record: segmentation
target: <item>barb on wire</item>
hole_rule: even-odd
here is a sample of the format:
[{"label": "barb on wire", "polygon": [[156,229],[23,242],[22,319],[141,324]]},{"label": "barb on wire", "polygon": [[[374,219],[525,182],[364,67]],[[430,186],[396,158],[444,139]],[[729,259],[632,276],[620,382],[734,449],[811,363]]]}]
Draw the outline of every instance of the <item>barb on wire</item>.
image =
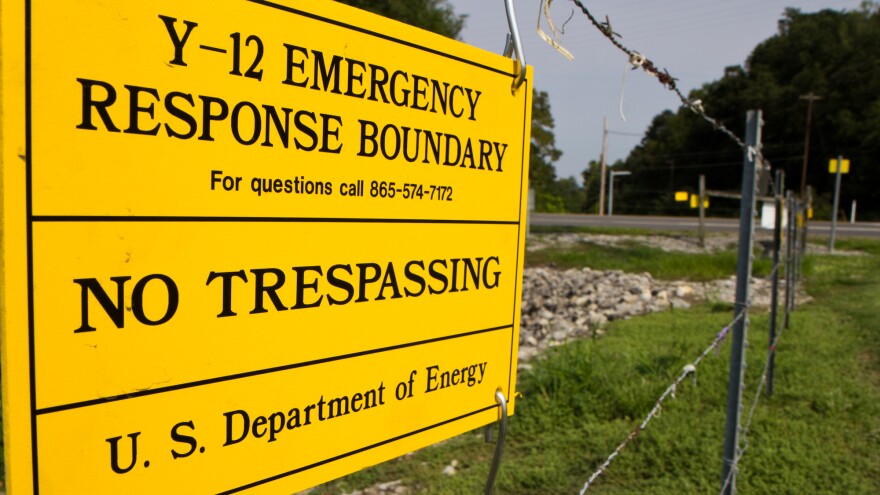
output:
[{"label": "barb on wire", "polygon": [[746,148],[744,141],[717,120],[707,115],[703,107],[702,102],[698,100],[692,101],[687,98],[676,85],[678,79],[674,77],[665,69],[659,70],[653,61],[643,55],[628,48],[618,40],[623,37],[612,29],[610,20],[607,15],[604,22],[599,21],[580,0],[572,0],[575,5],[580,8],[583,14],[587,16],[590,21],[613,45],[626,54],[632,62],[635,58],[640,61],[636,68],[640,68],[650,75],[655,77],[668,89],[676,94],[684,106],[692,110],[716,129],[724,133],[741,148]]},{"label": "barb on wire", "polygon": [[608,15],[605,16],[605,21],[601,23],[601,28],[605,35],[609,37],[613,37],[622,38],[622,36],[618,33],[613,30],[610,19]]},{"label": "barb on wire", "polygon": [[661,395],[642,423],[628,435],[625,439],[590,477],[586,482],[578,495],[583,495],[595,480],[604,473],[611,463],[626,447],[630,442],[634,441],[641,432],[646,429],[650,421],[655,417],[659,416],[664,401],[670,396],[674,398],[679,384],[688,376],[693,376],[695,384],[697,367],[708,354],[719,347],[726,337],[730,329],[743,315],[742,313],[718,333],[712,343],[692,362],[683,367],[682,371],[676,379]]}]

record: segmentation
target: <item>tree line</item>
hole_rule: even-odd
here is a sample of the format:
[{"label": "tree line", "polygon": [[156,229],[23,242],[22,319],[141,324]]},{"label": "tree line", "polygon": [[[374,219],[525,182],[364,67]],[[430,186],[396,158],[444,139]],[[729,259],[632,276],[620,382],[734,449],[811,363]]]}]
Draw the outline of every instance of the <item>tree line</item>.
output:
[{"label": "tree line", "polygon": [[[747,109],[763,109],[763,152],[773,169],[786,171],[786,188],[799,194],[803,175],[808,106],[813,99],[806,183],[814,190],[815,217],[829,219],[835,178],[828,171],[828,160],[840,155],[851,160],[850,173],[842,180],[841,202],[847,215],[851,200],[858,200],[858,219],[880,219],[880,199],[876,186],[880,181],[880,17],[877,2],[864,2],[857,11],[822,10],[816,13],[803,13],[796,9],[787,9],[779,21],[777,34],[756,46],[744,66],[728,66],[723,77],[690,93],[689,98],[702,100],[706,113],[742,136]],[[706,175],[707,189],[739,191],[741,181],[742,149],[688,108],[683,107],[676,112],[666,111],[655,117],[642,140],[625,159],[615,164],[633,172],[615,192],[615,213],[684,214],[688,208],[674,202],[673,190],[696,192],[699,175]],[[736,200],[713,200],[711,215],[737,214]],[[597,180],[595,166],[583,173],[587,187]]]}]

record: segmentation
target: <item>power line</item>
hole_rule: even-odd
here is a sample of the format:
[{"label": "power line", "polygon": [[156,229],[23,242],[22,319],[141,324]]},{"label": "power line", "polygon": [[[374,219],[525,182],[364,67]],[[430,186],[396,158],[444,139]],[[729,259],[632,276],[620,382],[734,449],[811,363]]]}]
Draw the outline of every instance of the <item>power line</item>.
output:
[{"label": "power line", "polygon": [[622,136],[644,137],[644,133],[629,133],[625,132],[615,131],[608,130],[607,133],[610,134]]}]

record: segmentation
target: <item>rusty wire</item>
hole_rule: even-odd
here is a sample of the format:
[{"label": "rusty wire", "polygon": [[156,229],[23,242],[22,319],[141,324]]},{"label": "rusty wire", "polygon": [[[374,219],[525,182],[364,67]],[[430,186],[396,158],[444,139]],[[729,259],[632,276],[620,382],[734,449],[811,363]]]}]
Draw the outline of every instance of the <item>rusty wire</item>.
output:
[{"label": "rusty wire", "polygon": [[717,130],[725,134],[745,151],[746,145],[743,140],[717,120],[707,115],[700,100],[690,100],[681,92],[676,83],[678,79],[672,76],[665,68],[661,71],[655,63],[642,54],[627,47],[618,40],[623,37],[613,30],[609,17],[605,16],[605,21],[599,21],[580,0],[572,0],[575,5],[580,8],[594,26],[616,47],[627,55],[634,69],[640,68],[650,75],[656,77],[663,86],[676,94],[684,106],[690,109]]}]

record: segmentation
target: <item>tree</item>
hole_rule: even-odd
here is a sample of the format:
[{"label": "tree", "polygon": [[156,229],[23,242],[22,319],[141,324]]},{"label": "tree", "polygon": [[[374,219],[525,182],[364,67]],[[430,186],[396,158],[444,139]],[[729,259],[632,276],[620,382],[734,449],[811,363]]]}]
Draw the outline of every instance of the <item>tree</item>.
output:
[{"label": "tree", "polygon": [[560,188],[570,189],[570,184],[563,186],[557,183],[557,179],[554,164],[561,156],[562,152],[555,147],[555,137],[553,133],[554,123],[550,107],[549,96],[546,92],[533,90],[531,134],[529,165],[529,175],[530,187],[536,191],[536,211],[557,212],[566,211],[565,201],[560,194]]},{"label": "tree", "polygon": [[530,154],[530,168],[529,177],[531,187],[538,191],[545,191],[556,178],[555,169],[552,164],[561,156],[562,152],[555,148],[555,137],[552,131],[555,125],[550,108],[549,96],[546,92],[533,90]]},{"label": "tree", "polygon": [[584,196],[584,200],[580,211],[591,213],[598,213],[598,206],[601,178],[601,163],[595,160],[591,160],[586,168],[582,173]]},{"label": "tree", "polygon": [[[779,33],[758,45],[750,55],[744,67],[728,67],[723,77],[692,92],[690,98],[701,99],[707,113],[742,137],[746,110],[762,109],[765,123],[763,130],[764,154],[775,169],[785,170],[787,186],[796,190],[801,178],[806,107],[800,96],[812,92],[824,98],[814,104],[807,183],[813,186],[821,201],[830,201],[834,177],[826,172],[828,159],[840,153],[851,159],[853,165],[850,175],[843,183],[842,205],[857,198],[862,218],[880,218],[880,197],[875,186],[880,180],[880,94],[876,81],[880,80],[880,18],[877,2],[865,2],[860,10],[840,12],[829,10],[805,14],[796,9],[787,9],[779,23]],[[689,210],[671,202],[673,190],[695,190],[700,173],[706,175],[708,189],[739,191],[743,151],[725,135],[716,131],[691,110],[683,108],[676,113],[667,111],[655,117],[642,142],[626,159],[625,168],[634,173],[615,194],[623,201],[622,212],[654,208],[657,213],[683,213]],[[712,213],[737,215],[736,205],[713,201]]]},{"label": "tree", "polygon": [[445,0],[337,0],[342,3],[409,24],[453,39],[457,39],[463,27],[465,16],[455,14],[451,5]]},{"label": "tree", "polygon": [[574,177],[570,177],[556,180],[553,184],[552,191],[552,195],[561,200],[562,208],[561,212],[578,212],[583,211],[583,207],[585,202],[585,188],[579,185]]}]

